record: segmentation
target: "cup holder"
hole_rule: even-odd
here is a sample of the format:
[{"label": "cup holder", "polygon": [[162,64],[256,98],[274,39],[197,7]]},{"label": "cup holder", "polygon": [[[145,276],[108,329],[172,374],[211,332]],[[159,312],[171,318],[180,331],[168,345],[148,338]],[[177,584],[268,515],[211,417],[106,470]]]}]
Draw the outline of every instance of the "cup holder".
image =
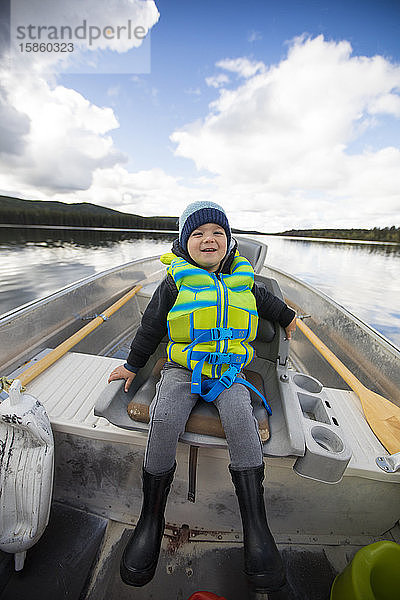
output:
[{"label": "cup holder", "polygon": [[306,442],[306,448],[304,456],[298,457],[293,467],[295,472],[304,477],[330,484],[340,483],[352,455],[351,449],[344,440],[328,427],[321,425],[315,425],[306,428],[305,434]]},{"label": "cup holder", "polygon": [[302,374],[298,374],[293,375],[293,380],[296,385],[300,388],[310,393],[320,393],[323,388],[322,384],[317,380],[309,376]]},{"label": "cup holder", "polygon": [[332,453],[339,453],[343,451],[344,445],[342,439],[337,436],[334,432],[329,429],[320,426],[316,426],[311,429],[311,435],[315,442],[321,447],[325,450]]}]

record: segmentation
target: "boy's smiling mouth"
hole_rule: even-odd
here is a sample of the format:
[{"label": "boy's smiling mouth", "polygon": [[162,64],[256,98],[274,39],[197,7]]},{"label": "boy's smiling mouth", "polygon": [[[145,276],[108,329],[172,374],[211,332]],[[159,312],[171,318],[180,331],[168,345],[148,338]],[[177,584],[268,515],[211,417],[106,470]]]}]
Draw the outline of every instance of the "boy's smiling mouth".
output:
[{"label": "boy's smiling mouth", "polygon": [[211,223],[206,223],[201,225],[190,234],[187,243],[187,250],[190,257],[196,264],[210,272],[215,272],[227,251],[227,241],[226,234],[222,227],[217,224]]}]

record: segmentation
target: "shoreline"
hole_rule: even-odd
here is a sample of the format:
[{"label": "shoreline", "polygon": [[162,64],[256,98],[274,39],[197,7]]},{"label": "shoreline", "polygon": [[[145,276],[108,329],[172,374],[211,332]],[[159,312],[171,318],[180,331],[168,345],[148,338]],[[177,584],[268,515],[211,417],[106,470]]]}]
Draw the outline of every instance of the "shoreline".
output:
[{"label": "shoreline", "polygon": [[[178,235],[178,230],[124,228],[98,227],[73,226],[51,225],[4,224],[0,223],[0,228],[23,229],[67,230],[78,231],[96,231],[119,232],[147,233],[155,234]],[[315,241],[322,242],[373,245],[400,246],[398,242],[370,240],[355,239],[302,236],[292,236],[280,234],[243,231],[232,231],[233,234],[249,236],[260,236],[299,241]]]}]

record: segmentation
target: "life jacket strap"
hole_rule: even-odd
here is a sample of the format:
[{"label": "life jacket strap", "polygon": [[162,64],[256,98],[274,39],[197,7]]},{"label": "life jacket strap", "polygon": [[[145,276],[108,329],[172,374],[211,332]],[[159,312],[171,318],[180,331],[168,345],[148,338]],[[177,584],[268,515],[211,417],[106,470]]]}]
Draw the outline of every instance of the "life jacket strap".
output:
[{"label": "life jacket strap", "polygon": [[203,330],[201,329],[193,329],[193,335],[194,339],[190,344],[183,349],[184,352],[192,348],[199,343],[213,341],[219,341],[229,339],[247,339],[249,333],[247,329],[226,328],[220,327],[208,329]]},{"label": "life jacket strap", "polygon": [[[221,394],[223,390],[229,388],[235,383],[239,383],[246,386],[257,394],[261,399],[269,415],[271,415],[272,411],[264,396],[258,391],[256,387],[242,377],[238,376],[241,369],[241,365],[232,364],[219,379],[215,378],[206,379],[202,382],[201,377],[202,370],[209,354],[207,354],[198,361],[193,370],[191,384],[191,392],[199,394],[206,402],[212,402]],[[214,355],[219,353],[210,353]],[[242,356],[240,355],[232,355],[235,356]]]},{"label": "life jacket strap", "polygon": [[229,364],[233,364],[239,366],[239,367],[246,362],[247,356],[242,354],[228,353],[218,352],[214,352],[192,351],[190,354],[190,360],[199,361],[205,358],[205,361],[202,363],[207,362],[214,365]]},{"label": "life jacket strap", "polygon": [[242,378],[237,378],[236,383],[240,383],[244,385],[254,392],[259,396],[262,401],[265,408],[269,415],[272,415],[272,410],[266,399],[263,394],[260,393],[256,387],[246,380]]}]

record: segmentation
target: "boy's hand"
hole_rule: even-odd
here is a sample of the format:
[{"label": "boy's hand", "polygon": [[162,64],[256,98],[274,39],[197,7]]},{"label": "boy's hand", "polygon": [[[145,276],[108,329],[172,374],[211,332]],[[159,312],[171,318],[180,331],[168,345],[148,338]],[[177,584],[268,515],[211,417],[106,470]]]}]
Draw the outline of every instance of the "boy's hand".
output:
[{"label": "boy's hand", "polygon": [[124,379],[125,381],[124,391],[127,393],[136,375],[136,373],[131,372],[122,365],[120,365],[113,370],[110,374],[108,381],[109,382],[117,380]]},{"label": "boy's hand", "polygon": [[292,332],[294,333],[296,329],[296,317],[293,318],[293,319],[285,329],[286,335],[286,337],[289,341],[292,337]]}]

